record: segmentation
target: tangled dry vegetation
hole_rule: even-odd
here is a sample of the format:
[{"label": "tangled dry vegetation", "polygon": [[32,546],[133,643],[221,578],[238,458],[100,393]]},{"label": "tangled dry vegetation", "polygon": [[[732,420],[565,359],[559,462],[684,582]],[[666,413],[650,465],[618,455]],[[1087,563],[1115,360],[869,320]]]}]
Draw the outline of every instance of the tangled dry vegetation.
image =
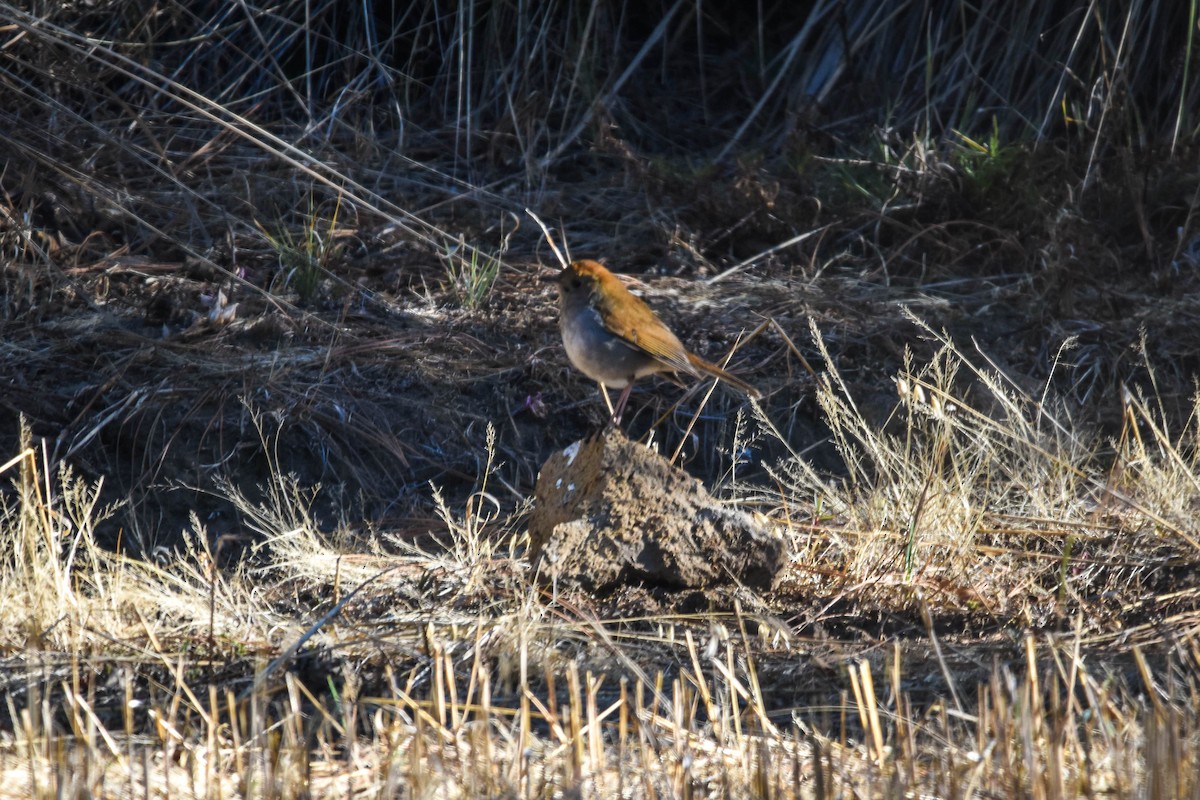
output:
[{"label": "tangled dry vegetation", "polygon": [[[723,15],[705,5],[435,3],[421,4],[252,4],[0,3],[0,433],[7,444],[0,497],[0,796],[998,797],[1186,797],[1200,793],[1200,526],[1200,285],[1194,4],[1042,3],[760,4],[757,13]],[[570,370],[558,343],[550,258],[526,207],[555,224],[572,252],[642,276],[642,292],[695,351],[730,363],[766,393],[762,404],[649,381],[634,396],[626,427],[785,536],[790,564],[773,592],[687,591],[632,585],[603,598],[536,582],[525,554],[527,501],[540,463],[604,420],[594,387]]]}]

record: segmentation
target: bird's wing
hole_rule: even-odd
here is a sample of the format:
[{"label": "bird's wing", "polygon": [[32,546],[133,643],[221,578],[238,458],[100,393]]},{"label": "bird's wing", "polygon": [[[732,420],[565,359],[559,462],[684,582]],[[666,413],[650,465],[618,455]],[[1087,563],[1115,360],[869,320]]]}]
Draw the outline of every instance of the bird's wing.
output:
[{"label": "bird's wing", "polygon": [[[613,292],[610,287],[610,294],[623,295],[620,300],[625,313],[618,315],[607,313],[607,309],[599,309],[602,322],[607,330],[631,345],[658,359],[673,370],[696,375],[698,371],[689,360],[687,350],[677,337],[661,322],[646,303],[620,286],[620,292]],[[603,303],[605,298],[600,298],[598,302]]]}]

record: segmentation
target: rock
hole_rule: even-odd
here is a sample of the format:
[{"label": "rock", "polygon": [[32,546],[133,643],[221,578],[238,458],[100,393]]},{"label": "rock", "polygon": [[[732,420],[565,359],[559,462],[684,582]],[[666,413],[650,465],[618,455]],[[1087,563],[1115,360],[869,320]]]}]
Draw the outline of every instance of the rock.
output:
[{"label": "rock", "polygon": [[759,590],[771,588],[785,560],[783,539],[755,522],[748,513],[720,505],[695,478],[672,466],[661,455],[624,437],[619,431],[609,429],[553,455],[542,466],[535,489],[535,507],[529,522],[530,554],[541,582],[572,582],[587,591],[603,592],[628,584],[680,589],[742,584]]}]

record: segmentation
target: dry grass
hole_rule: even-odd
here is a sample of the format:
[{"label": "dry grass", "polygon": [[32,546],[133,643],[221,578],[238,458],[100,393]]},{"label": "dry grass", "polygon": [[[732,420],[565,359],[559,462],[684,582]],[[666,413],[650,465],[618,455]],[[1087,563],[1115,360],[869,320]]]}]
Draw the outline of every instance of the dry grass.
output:
[{"label": "dry grass", "polygon": [[[1009,797],[1198,797],[1200,563],[1200,345],[1193,3],[762,4],[742,15],[708,5],[438,3],[363,4],[0,3],[0,431],[11,454],[0,499],[0,796]],[[571,252],[646,274],[646,294],[698,352],[737,352],[735,369],[769,392],[754,418],[719,391],[708,402],[658,385],[638,392],[629,424],[734,499],[756,508],[788,535],[794,557],[776,592],[674,595],[640,586],[600,599],[533,584],[524,555],[523,513],[539,463],[601,418],[589,384],[570,373],[556,343],[552,293],[540,280],[543,241],[524,208],[560,226]]]},{"label": "dry grass", "polygon": [[[226,487],[257,539],[254,556],[223,570],[198,519],[188,545],[162,564],[123,557],[95,544],[96,492],[69,473],[47,475],[44,454],[30,446],[8,465],[21,491],[3,519],[6,553],[0,592],[10,606],[0,637],[10,643],[5,687],[10,732],[1,744],[11,795],[31,794],[341,796],[372,793],[504,795],[834,797],[848,792],[958,796],[1186,796],[1200,787],[1195,753],[1197,617],[1189,576],[1200,557],[1189,514],[1200,498],[1194,455],[1183,453],[1197,431],[1168,434],[1140,398],[1128,397],[1129,427],[1107,476],[1095,469],[1096,452],[1041,402],[1015,391],[946,342],[934,363],[898,376],[905,419],[896,436],[865,423],[835,372],[819,392],[847,461],[862,468],[837,485],[814,476],[801,459],[780,466],[781,504],[774,517],[790,523],[796,562],[776,596],[734,598],[726,611],[641,617],[595,614],[585,598],[548,594],[528,582],[519,519],[497,514],[489,495],[490,461],[463,509],[441,508],[446,535],[434,550],[386,540],[370,547],[355,530],[321,534],[307,510],[312,499],[278,472],[258,503]],[[836,632],[852,621],[893,630],[886,642]],[[955,374],[965,367],[988,393],[968,404]],[[793,605],[804,596],[817,602],[808,612]]]},{"label": "dry grass", "polygon": [[[1128,397],[1129,428],[1108,476],[1094,471],[1094,451],[1047,409],[945,343],[935,362],[901,375],[902,434],[890,435],[865,423],[834,373],[820,393],[847,461],[864,467],[836,487],[795,462],[780,467],[787,490],[776,519],[790,519],[795,568],[775,597],[734,597],[728,610],[640,619],[596,615],[581,597],[549,595],[529,584],[518,519],[496,515],[490,493],[491,461],[463,510],[441,506],[446,535],[435,549],[366,540],[353,530],[322,535],[306,510],[312,499],[282,475],[273,480],[258,503],[227,487],[259,543],[253,558],[223,571],[197,518],[187,546],[161,565],[124,557],[95,545],[96,492],[66,471],[53,480],[34,446],[8,464],[21,491],[0,525],[7,538],[0,590],[14,604],[0,635],[10,645],[5,689],[11,732],[1,750],[12,796],[55,793],[294,796],[407,794],[827,796],[915,792],[959,796],[1185,796],[1195,790],[1196,616],[1190,584],[1172,588],[1200,559],[1186,514],[1200,496],[1195,467],[1179,449],[1195,432],[1172,438],[1138,398]],[[891,618],[890,645],[833,634],[833,626]],[[963,400],[954,373],[967,367],[997,403],[990,415]],[[794,499],[815,498],[817,514],[802,525]],[[805,595],[819,601],[813,610],[776,615]]]}]

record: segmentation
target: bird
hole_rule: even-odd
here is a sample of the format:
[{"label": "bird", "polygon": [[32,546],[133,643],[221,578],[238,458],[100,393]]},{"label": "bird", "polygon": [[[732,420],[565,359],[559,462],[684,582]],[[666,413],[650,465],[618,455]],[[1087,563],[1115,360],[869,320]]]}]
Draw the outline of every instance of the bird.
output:
[{"label": "bird", "polygon": [[618,424],[634,383],[638,378],[659,373],[683,373],[697,378],[707,375],[720,379],[756,401],[762,396],[753,386],[687,350],[678,338],[643,300],[632,294],[613,273],[596,261],[584,259],[570,262],[556,278],[559,292],[560,330],[565,350],[571,363],[584,374],[604,387],[623,390],[612,415],[612,424]]}]

